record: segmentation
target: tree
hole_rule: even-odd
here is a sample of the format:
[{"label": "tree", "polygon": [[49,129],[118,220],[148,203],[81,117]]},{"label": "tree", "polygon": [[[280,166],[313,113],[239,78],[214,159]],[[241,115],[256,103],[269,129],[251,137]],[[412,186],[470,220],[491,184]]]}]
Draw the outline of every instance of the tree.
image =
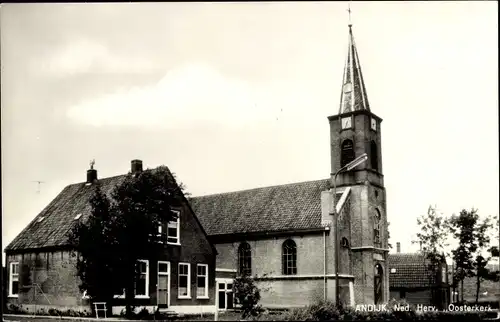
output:
[{"label": "tree", "polygon": [[[421,244],[421,250],[425,255],[429,263],[428,266],[428,275],[430,284],[433,285],[439,275],[440,268],[445,259],[445,250],[448,245],[446,241],[448,236],[448,222],[447,218],[437,211],[435,207],[429,206],[427,213],[417,218],[417,223],[420,228],[420,232],[416,234],[418,239],[411,242]],[[431,288],[432,296],[434,299],[436,296],[435,288]]]},{"label": "tree", "polygon": [[114,255],[113,248],[116,244],[116,240],[111,232],[113,228],[114,217],[111,210],[109,201],[97,183],[89,200],[91,211],[87,220],[83,219],[79,222],[70,230],[69,237],[69,242],[73,247],[73,256],[78,256],[77,265],[77,271],[81,281],[80,287],[80,291],[85,292],[92,300],[100,302],[110,302],[116,290],[114,285],[109,282],[114,281],[113,276],[116,257]]},{"label": "tree", "polygon": [[499,257],[499,250],[498,246],[493,246],[488,249],[488,250],[490,253],[492,257]]},{"label": "tree", "polygon": [[112,196],[115,210],[118,215],[117,220],[117,228],[115,235],[118,240],[116,250],[119,260],[121,269],[119,270],[120,276],[124,283],[126,303],[126,314],[130,315],[132,311],[132,305],[135,294],[135,282],[138,276],[138,260],[148,258],[154,261],[158,253],[158,238],[158,225],[172,221],[177,218],[173,208],[181,205],[183,198],[182,185],[177,185],[174,175],[166,167],[162,166],[152,170],[147,170],[137,175],[129,174],[123,182],[113,191]]},{"label": "tree", "polygon": [[[97,214],[94,221],[102,220],[101,224],[93,222],[85,224],[74,233],[74,248],[80,251],[84,263],[93,263],[78,266],[78,275],[84,279],[88,276],[101,275],[104,269],[106,278],[95,287],[102,290],[91,291],[96,294],[105,289],[107,298],[111,289],[115,295],[125,291],[126,313],[130,317],[132,313],[136,282],[139,275],[139,259],[146,259],[154,262],[167,243],[158,243],[165,240],[165,234],[159,234],[158,227],[176,219],[177,213],[172,209],[181,205],[184,199],[182,184],[178,185],[174,175],[164,165],[154,169],[148,169],[138,174],[128,173],[120,184],[113,188],[110,202],[106,202],[106,197],[101,193],[96,193],[96,198],[101,201],[92,203],[92,214]],[[106,250],[106,256],[97,255],[101,250]],[[82,288],[89,285],[82,283]],[[167,230],[162,228],[163,233]]]},{"label": "tree", "polygon": [[461,299],[463,302],[463,282],[466,277],[476,277],[476,304],[478,301],[481,282],[487,279],[495,279],[495,276],[491,274],[487,268],[487,265],[490,258],[487,254],[488,248],[490,241],[490,231],[493,226],[491,217],[487,217],[480,221],[476,208],[469,211],[463,209],[458,216],[452,216],[450,223],[450,230],[455,238],[459,241],[458,247],[452,251],[454,260],[457,268],[457,278],[461,283]]},{"label": "tree", "polygon": [[470,211],[463,209],[459,215],[453,215],[450,220],[450,224],[449,228],[454,238],[458,241],[458,245],[456,249],[452,250],[452,254],[456,269],[454,279],[461,284],[461,301],[464,302],[464,294],[463,285],[465,277],[472,277],[474,274],[473,270],[474,266],[472,257],[477,248],[474,242],[474,228],[478,219],[477,210],[473,209]]},{"label": "tree", "polygon": [[487,265],[491,257],[485,257],[482,255],[487,254],[487,248],[490,242],[489,231],[493,226],[491,223],[492,219],[493,218],[487,217],[482,221],[477,220],[474,229],[474,242],[476,245],[476,251],[474,257],[473,265],[475,269],[476,281],[476,305],[479,299],[479,294],[481,282],[487,279],[493,279],[488,269],[487,270]]}]

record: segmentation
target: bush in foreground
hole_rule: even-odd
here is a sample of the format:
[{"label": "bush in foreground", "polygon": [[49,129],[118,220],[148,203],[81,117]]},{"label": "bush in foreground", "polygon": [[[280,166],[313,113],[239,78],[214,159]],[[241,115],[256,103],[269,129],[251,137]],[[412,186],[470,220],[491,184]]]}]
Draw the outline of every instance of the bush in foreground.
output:
[{"label": "bush in foreground", "polygon": [[[371,312],[363,311],[348,307],[337,307],[334,303],[327,301],[323,301],[301,308],[293,309],[280,315],[270,317],[263,316],[258,320],[293,321],[320,321],[331,320],[354,321],[416,321],[481,321],[487,318],[496,317],[496,312],[454,312],[450,311],[420,312],[416,311],[415,306],[411,305],[404,301],[393,301],[387,303],[387,310]],[[408,311],[401,311],[396,308],[409,307]]]}]

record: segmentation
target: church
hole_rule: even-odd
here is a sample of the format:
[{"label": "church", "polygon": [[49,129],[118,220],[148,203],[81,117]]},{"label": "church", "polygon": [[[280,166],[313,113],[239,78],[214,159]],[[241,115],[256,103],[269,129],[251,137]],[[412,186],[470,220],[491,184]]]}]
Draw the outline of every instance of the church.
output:
[{"label": "church", "polygon": [[[330,178],[318,180],[196,197],[189,200],[190,204],[217,250],[216,273],[219,309],[231,309],[233,304],[231,291],[233,278],[241,274],[253,275],[263,290],[261,304],[267,308],[293,307],[306,305],[319,300],[335,300],[338,291],[340,301],[346,305],[381,303],[389,300],[388,241],[386,199],[383,177],[381,147],[381,118],[371,111],[352,30],[349,24],[349,41],[347,57],[344,69],[339,113],[328,118],[330,128],[331,168]],[[365,162],[352,162],[360,158],[366,158]]]},{"label": "church", "polygon": [[[136,283],[135,305],[153,310],[160,308],[182,313],[203,313],[232,309],[235,304],[233,293],[234,277],[245,274],[253,276],[261,290],[261,304],[268,308],[287,308],[303,306],[322,300],[339,301],[346,305],[383,303],[389,299],[388,242],[386,199],[383,177],[381,147],[381,118],[371,111],[352,30],[349,24],[349,43],[342,84],[340,106],[336,115],[329,116],[331,160],[330,175],[318,180],[189,198],[184,197],[178,220],[158,232],[166,236],[160,248],[161,260],[153,261],[147,258],[140,260],[140,279]],[[99,184],[107,194],[124,179],[125,175],[98,179],[96,169],[87,170],[87,181],[68,185],[5,249],[8,281],[8,304],[28,306],[31,312],[40,307],[85,310],[89,308],[89,298],[79,290],[79,279],[76,274],[76,259],[72,257],[66,234],[78,221],[87,219],[90,213],[88,201],[94,185]],[[117,315],[123,307],[123,294],[116,294],[112,307]],[[142,160],[132,160],[130,173],[142,173]]]}]

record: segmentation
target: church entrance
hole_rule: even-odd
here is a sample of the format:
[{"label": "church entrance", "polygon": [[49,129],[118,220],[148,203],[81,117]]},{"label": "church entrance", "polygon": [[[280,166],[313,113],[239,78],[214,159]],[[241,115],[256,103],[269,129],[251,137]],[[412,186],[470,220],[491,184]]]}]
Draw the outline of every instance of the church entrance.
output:
[{"label": "church entrance", "polygon": [[379,304],[383,302],[383,272],[382,267],[379,263],[375,265],[374,280],[374,302],[375,304]]}]

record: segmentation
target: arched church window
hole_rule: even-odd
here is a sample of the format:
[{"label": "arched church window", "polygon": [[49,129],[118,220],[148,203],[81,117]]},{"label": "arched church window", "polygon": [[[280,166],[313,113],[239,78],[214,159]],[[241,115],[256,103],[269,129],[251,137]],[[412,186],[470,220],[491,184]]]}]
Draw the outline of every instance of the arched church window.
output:
[{"label": "arched church window", "polygon": [[378,171],[378,153],[377,144],[373,141],[371,141],[370,146],[370,152],[371,168]]},{"label": "arched church window", "polygon": [[251,275],[251,248],[249,244],[245,242],[241,244],[240,245],[238,249],[238,260],[239,274],[242,275]]},{"label": "arched church window", "polygon": [[381,245],[381,237],[380,233],[381,227],[381,215],[379,210],[377,209],[375,209],[374,220],[374,226],[373,230],[374,244],[375,246],[380,247]]},{"label": "arched church window", "polygon": [[292,240],[289,239],[284,242],[282,248],[282,257],[283,275],[297,275],[297,250],[296,243]]},{"label": "arched church window", "polygon": [[341,167],[345,166],[345,165],[354,160],[354,150],[353,141],[349,139],[347,139],[342,142],[341,149]]}]

